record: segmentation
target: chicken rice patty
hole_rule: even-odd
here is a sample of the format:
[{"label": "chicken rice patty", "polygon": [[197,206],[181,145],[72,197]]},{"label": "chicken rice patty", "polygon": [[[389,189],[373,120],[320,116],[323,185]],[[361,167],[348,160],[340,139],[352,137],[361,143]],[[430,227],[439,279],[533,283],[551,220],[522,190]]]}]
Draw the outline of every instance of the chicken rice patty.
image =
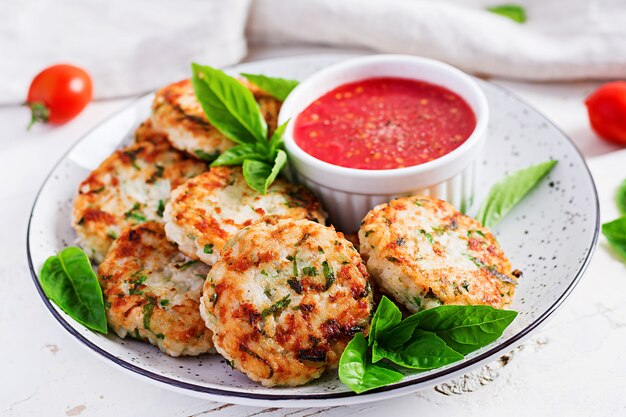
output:
[{"label": "chicken rice patty", "polygon": [[283,219],[273,223],[257,223],[239,232],[226,246],[219,261],[214,265],[205,282],[200,310],[206,324],[214,333],[213,340],[216,348],[234,367],[265,386],[299,386],[319,377],[326,369],[335,368],[346,345],[357,332],[368,332],[373,301],[367,271],[357,251],[342,235],[331,228],[306,220]]},{"label": "chicken rice patty", "polygon": [[[199,158],[210,161],[226,150],[234,146],[233,142],[227,138],[211,125],[195,95],[191,81],[187,79],[167,86],[157,91],[152,106],[152,121],[155,128],[166,133],[173,146],[178,149],[185,151]],[[270,134],[275,130],[281,102],[252,85],[243,81],[241,82],[250,89],[259,105],[262,114],[268,124],[268,129]]]},{"label": "chicken rice patty", "polygon": [[474,305],[479,304],[502,308],[510,304],[513,298],[518,272],[511,272],[511,265],[492,234],[476,220],[459,212],[451,205],[443,201],[423,196],[413,196],[396,199],[378,206],[368,213],[363,221],[359,231],[360,251],[366,262],[369,273],[373,276],[381,288],[412,312],[442,304]]},{"label": "chicken rice patty", "polygon": [[211,170],[186,182],[172,192],[170,201],[166,206],[164,216],[166,223],[165,229],[169,239],[177,243],[181,252],[194,259],[199,259],[211,266],[216,262],[225,243],[238,231],[267,216],[276,216],[281,218],[308,219],[324,224],[326,216],[319,203],[309,191],[302,187],[287,182],[279,178],[268,188],[266,195],[262,195],[250,188],[245,181],[240,167],[213,167]]},{"label": "chicken rice patty", "polygon": [[72,224],[79,236],[79,243],[96,262],[100,262],[104,257],[112,242],[127,227],[149,220],[161,221],[164,208],[172,188],[207,169],[206,164],[188,156],[184,153],[174,149],[164,137],[150,129],[149,125],[142,125],[137,132],[135,143],[116,151],[99,165],[79,186],[79,193],[75,200],[72,215]]},{"label": "chicken rice patty", "polygon": [[178,251],[176,245],[166,240],[162,223],[148,222],[126,230],[115,242],[99,268],[98,275],[104,296],[108,323],[119,336],[123,338],[129,335],[135,338],[148,341],[164,352],[173,356],[188,355],[198,355],[210,351],[213,347],[211,331],[206,328],[199,312],[199,301],[202,291],[202,287],[210,267],[199,262],[191,260]]}]

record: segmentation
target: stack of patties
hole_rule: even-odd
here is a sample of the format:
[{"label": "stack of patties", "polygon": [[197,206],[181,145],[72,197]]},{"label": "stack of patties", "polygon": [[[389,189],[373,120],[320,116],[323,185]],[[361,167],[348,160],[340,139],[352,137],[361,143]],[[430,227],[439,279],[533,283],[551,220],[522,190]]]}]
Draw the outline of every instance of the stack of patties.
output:
[{"label": "stack of patties", "polygon": [[[133,142],[110,156],[81,183],[72,214],[72,223],[79,237],[79,243],[96,263],[100,263],[98,275],[105,299],[108,323],[120,337],[131,336],[157,345],[162,351],[173,356],[202,354],[213,350],[212,333],[204,324],[199,312],[199,303],[206,276],[225,243],[242,228],[268,216],[300,219],[309,218],[324,224],[325,215],[319,204],[307,190],[278,178],[263,196],[247,187],[240,168],[209,168],[206,162],[208,155],[216,155],[234,144],[211,126],[196,99],[190,81],[183,81],[158,90],[154,101],[152,117],[137,129]],[[272,132],[275,128],[280,102],[259,91],[253,91]],[[173,202],[169,203],[173,191]]]}]

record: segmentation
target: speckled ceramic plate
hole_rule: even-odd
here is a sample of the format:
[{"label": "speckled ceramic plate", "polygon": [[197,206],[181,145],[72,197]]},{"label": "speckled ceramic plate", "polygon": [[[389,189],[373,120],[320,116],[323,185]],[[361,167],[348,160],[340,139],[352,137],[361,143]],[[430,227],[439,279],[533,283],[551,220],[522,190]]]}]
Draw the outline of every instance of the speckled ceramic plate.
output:
[{"label": "speckled ceramic plate", "polygon": [[[515,267],[524,271],[512,308],[521,314],[498,341],[468,356],[462,361],[447,367],[409,377],[398,383],[359,395],[352,394],[340,382],[334,371],[306,386],[295,388],[264,388],[231,368],[217,354],[194,358],[172,358],[160,353],[156,347],[140,342],[116,337],[113,332],[107,336],[91,332],[67,316],[46,299],[37,281],[37,274],[46,258],[77,239],[70,225],[70,210],[79,182],[121,143],[129,139],[134,129],[149,113],[151,96],[143,97],[94,129],[63,157],[44,183],[32,210],[28,233],[28,256],[35,285],[54,318],[82,344],[112,364],[162,386],[208,399],[241,404],[285,407],[328,406],[373,401],[417,391],[456,377],[511,350],[540,326],[559,306],[579,281],[589,261],[598,236],[599,212],[596,191],[590,174],[581,156],[568,138],[539,113],[509,93],[487,82],[479,81],[489,101],[491,116],[488,139],[482,169],[479,201],[493,182],[511,171],[552,158],[560,161],[557,167],[494,231]],[[324,55],[262,61],[239,66],[233,70],[300,79],[317,70],[348,57],[344,55]]]}]

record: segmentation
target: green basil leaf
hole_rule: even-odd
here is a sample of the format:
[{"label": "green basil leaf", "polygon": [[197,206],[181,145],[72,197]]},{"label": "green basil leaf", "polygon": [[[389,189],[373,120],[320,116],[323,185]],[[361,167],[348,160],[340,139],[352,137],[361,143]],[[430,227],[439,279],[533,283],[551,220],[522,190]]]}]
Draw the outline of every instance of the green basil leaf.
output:
[{"label": "green basil leaf", "polygon": [[626,261],[626,217],[622,217],[620,218],[602,225],[602,233],[606,238],[612,248],[616,252]]},{"label": "green basil leaf", "polygon": [[243,175],[248,185],[253,189],[262,194],[266,193],[268,188],[274,181],[279,173],[286,163],[287,157],[286,153],[282,150],[278,150],[278,151],[273,164],[257,160],[246,159],[243,163]]},{"label": "green basil leaf", "polygon": [[47,297],[71,317],[88,328],[106,334],[107,332],[107,324],[102,292],[96,275],[91,266],[88,256],[80,249],[76,247],[69,247],[64,249],[55,256],[50,257],[45,261],[39,276],[39,281]]},{"label": "green basil leaf", "polygon": [[617,192],[616,197],[616,203],[621,215],[626,215],[626,180],[624,180],[620,185]]},{"label": "green basil leaf", "polygon": [[265,162],[257,160],[247,159],[243,163],[243,175],[249,187],[262,194],[266,194],[266,180],[269,176],[272,170],[272,166]]},{"label": "green basil leaf", "polygon": [[278,150],[283,148],[284,143],[283,138],[283,134],[286,127],[289,122],[289,119],[285,122],[277,127],[269,141],[268,145],[269,151],[268,149],[268,154],[270,158],[274,158]]},{"label": "green basil leaf", "polygon": [[220,152],[216,150],[216,151],[209,153],[208,153],[201,149],[196,149],[194,152],[197,158],[207,163],[211,163],[217,159],[220,155]]},{"label": "green basil leaf", "polygon": [[554,167],[558,162],[554,160],[549,161],[538,164],[519,170],[507,176],[502,180],[494,185],[480,207],[477,218],[485,227],[493,227],[541,181]]},{"label": "green basil leaf", "polygon": [[253,144],[244,144],[229,149],[223,152],[218,158],[214,160],[211,166],[240,165],[247,159],[262,159],[264,156],[263,152],[260,152],[257,145]]},{"label": "green basil leaf", "polygon": [[399,381],[403,378],[403,374],[386,365],[372,364],[367,357],[367,349],[368,345],[362,333],[357,333],[347,346],[340,358],[338,372],[340,380],[351,389],[358,394],[369,390],[388,385]]},{"label": "green basil leaf", "polygon": [[[402,314],[398,307],[391,300],[385,296],[382,296],[371,322],[368,338],[368,344],[371,346],[380,334],[390,330],[399,324],[402,319]],[[374,363],[378,361],[373,358]]]},{"label": "green basil leaf", "polygon": [[514,4],[503,4],[505,5],[500,5],[489,7],[486,10],[491,12],[508,18],[518,23],[524,23],[527,19],[526,13],[524,8],[520,5]]},{"label": "green basil leaf", "polygon": [[284,101],[291,92],[299,83],[299,81],[281,78],[271,77],[259,74],[240,73],[241,75],[264,91],[281,101]]},{"label": "green basil leaf", "polygon": [[285,165],[287,160],[287,155],[285,151],[278,149],[270,174],[266,179],[265,186],[265,192],[274,181],[282,169]]},{"label": "green basil leaf", "polygon": [[467,354],[491,343],[500,337],[505,328],[516,318],[517,312],[509,310],[501,310],[488,306],[468,306],[448,305],[426,310],[416,313],[404,320],[397,327],[381,336],[382,343],[391,348],[396,348],[410,340],[415,330],[418,329],[433,332],[445,341],[449,347],[462,354]]},{"label": "green basil leaf", "polygon": [[239,82],[221,71],[208,66],[204,66],[194,63],[192,67],[193,74],[192,83],[197,98],[211,124],[224,135],[233,141],[240,144],[246,143],[265,142],[267,138],[267,125],[256,102],[252,93]]},{"label": "green basil leaf", "polygon": [[410,369],[419,370],[429,370],[445,366],[457,361],[461,360],[465,357],[451,348],[438,336],[434,333],[417,329],[406,343],[396,349],[386,349],[383,345],[379,346],[379,354],[384,358],[396,364]]}]

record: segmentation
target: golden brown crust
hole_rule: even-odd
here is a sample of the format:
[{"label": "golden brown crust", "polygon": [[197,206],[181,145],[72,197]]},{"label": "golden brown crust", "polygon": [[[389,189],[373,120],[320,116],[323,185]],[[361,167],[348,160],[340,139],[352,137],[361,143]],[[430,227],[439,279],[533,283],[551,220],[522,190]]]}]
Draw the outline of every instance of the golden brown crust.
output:
[{"label": "golden brown crust", "polygon": [[76,229],[81,245],[94,260],[101,261],[115,238],[126,228],[146,220],[161,220],[165,203],[169,197],[171,188],[178,186],[185,180],[206,170],[205,164],[173,148],[162,134],[153,131],[148,123],[138,127],[135,143],[116,151],[99,165],[79,186],[78,195],[75,199],[72,215],[72,225]]},{"label": "golden brown crust", "polygon": [[367,261],[368,269],[384,291],[413,311],[439,304],[482,304],[500,308],[509,305],[513,298],[517,278],[512,274],[511,265],[492,234],[476,220],[460,213],[449,204],[443,201],[423,196],[413,196],[396,199],[376,207],[365,217],[359,232],[361,254]]},{"label": "golden brown crust", "polygon": [[320,204],[310,192],[304,188],[287,182],[279,177],[269,188],[266,194],[262,195],[250,188],[245,181],[240,167],[213,167],[211,170],[189,180],[172,192],[171,199],[165,208],[166,232],[169,239],[176,242],[183,253],[190,257],[201,260],[210,265],[216,262],[221,250],[229,239],[241,229],[270,216],[281,218],[308,219],[321,223],[325,223],[325,215]]},{"label": "golden brown crust", "polygon": [[106,304],[107,319],[110,326],[122,337],[129,335],[156,345],[163,351],[173,356],[186,355],[196,355],[208,352],[212,349],[212,333],[205,325],[199,314],[199,299],[204,281],[210,267],[200,263],[191,261],[178,251],[175,244],[166,240],[162,224],[154,222],[146,222],[125,231],[115,242],[98,270],[98,274]]},{"label": "golden brown crust", "polygon": [[272,224],[258,223],[243,230],[230,241],[206,280],[201,305],[201,313],[208,327],[214,331],[214,342],[219,352],[232,362],[235,367],[266,386],[284,385],[291,386],[301,385],[320,376],[325,369],[336,367],[342,352],[355,333],[368,331],[373,300],[366,270],[358,253],[351,244],[333,229],[305,220],[278,220]]},{"label": "golden brown crust", "polygon": [[[234,143],[219,132],[216,128],[211,125],[195,95],[191,81],[187,79],[167,86],[157,91],[152,107],[152,123],[156,129],[166,133],[173,146],[198,158],[200,152],[206,155],[216,155],[232,147]],[[278,113],[282,102],[275,99],[251,84],[241,81],[251,90],[268,125],[269,136],[276,128]]]}]

